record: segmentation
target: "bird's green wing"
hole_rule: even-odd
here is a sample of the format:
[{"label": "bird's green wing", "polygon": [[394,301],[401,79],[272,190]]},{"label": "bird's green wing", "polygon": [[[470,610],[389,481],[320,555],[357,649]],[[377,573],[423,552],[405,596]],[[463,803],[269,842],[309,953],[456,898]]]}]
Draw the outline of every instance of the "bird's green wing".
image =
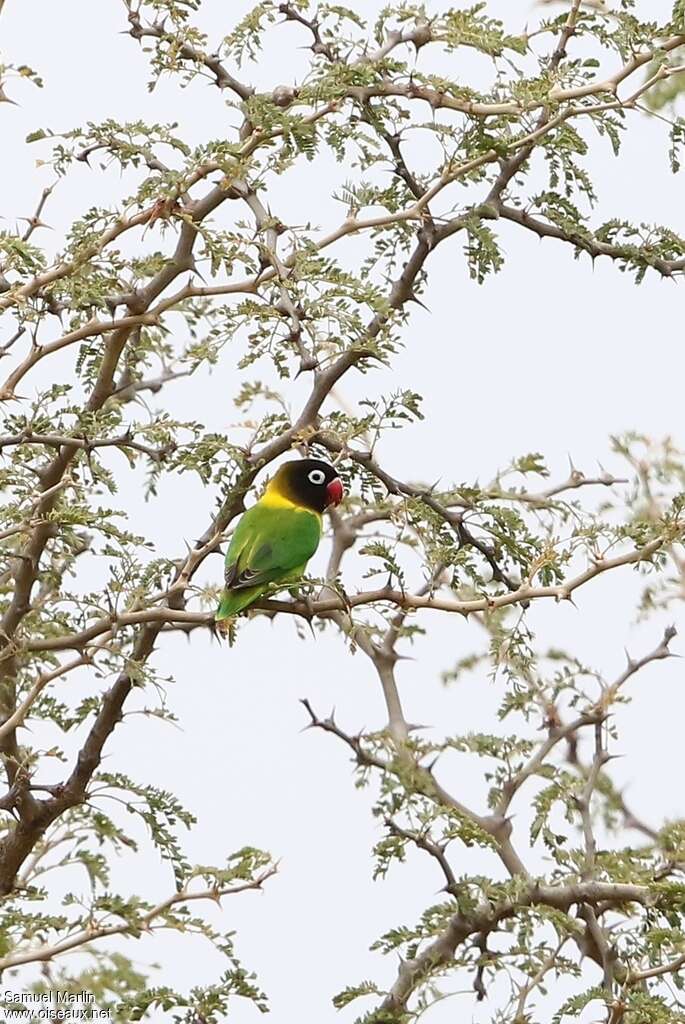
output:
[{"label": "bird's green wing", "polygon": [[258,598],[269,584],[285,580],[303,571],[309,559],[317,549],[321,533],[320,516],[301,509],[264,507],[259,503],[243,515],[234,533],[226,555],[225,572],[225,591],[216,619],[231,616]]}]

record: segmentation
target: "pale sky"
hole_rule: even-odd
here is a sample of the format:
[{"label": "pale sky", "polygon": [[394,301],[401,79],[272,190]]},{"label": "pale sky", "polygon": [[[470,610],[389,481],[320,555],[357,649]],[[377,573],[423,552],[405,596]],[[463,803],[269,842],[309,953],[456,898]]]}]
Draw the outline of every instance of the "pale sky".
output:
[{"label": "pale sky", "polygon": [[[263,893],[233,898],[207,912],[219,927],[237,930],[236,949],[269,995],[274,1021],[352,1022],[362,1003],[338,1014],[329,1001],[343,987],[371,977],[382,986],[395,978],[396,961],[368,951],[370,944],[391,926],[414,923],[442,884],[429,858],[413,854],[383,882],[372,882],[370,849],[382,834],[371,815],[372,791],[355,791],[347,752],[334,738],[309,730],[298,699],[307,697],[322,714],[335,705],[340,723],[351,730],[382,727],[385,712],[372,666],[333,635],[298,641],[292,621],[255,619],[241,630],[239,644],[230,651],[201,636],[166,639],[155,660],[177,680],[168,693],[181,730],[135,718],[109,743],[107,767],[174,790],[201,822],[186,844],[191,860],[212,864],[246,843],[270,850],[282,865]],[[361,381],[367,394],[407,387],[424,394],[426,419],[383,444],[384,465],[405,479],[487,480],[514,456],[540,449],[559,480],[568,474],[568,456],[586,472],[619,469],[608,436],[631,428],[659,437],[683,437],[682,285],[649,276],[639,288],[607,260],[574,259],[569,249],[501,224],[507,259],[503,270],[480,287],[469,279],[459,237],[432,259],[426,311],[415,308],[392,374],[377,370]],[[219,137],[230,120],[218,91],[197,81],[182,93],[168,80],[148,94],[146,58],[131,38],[122,34],[126,14],[116,0],[8,0],[0,24],[4,57],[33,66],[47,82],[42,91],[23,83],[8,91],[20,106],[2,105],[3,151],[0,214],[9,221],[31,212],[48,176],[34,161],[46,153],[22,143],[28,131],[48,126],[56,130],[106,118],[180,121],[179,131],[190,142]],[[682,662],[676,660],[647,670],[635,683],[636,702],[620,712],[622,760],[614,768],[636,810],[653,821],[683,814],[682,796],[661,782],[681,746],[685,696]],[[477,627],[435,613],[423,620],[430,629],[398,671],[408,718],[450,733],[496,728],[492,712],[500,693],[483,672],[445,690],[439,673],[483,642]],[[656,646],[661,620],[635,625],[636,576],[628,571],[595,581],[578,595],[577,608],[535,605],[527,620],[549,646],[562,644],[613,677],[623,666],[625,646],[638,655]],[[681,180],[668,169],[666,131],[660,122],[635,114],[619,161],[600,139],[591,162],[600,197],[597,221],[616,216],[666,224],[685,234]],[[200,486],[185,478],[167,507],[138,507],[135,482],[122,479],[121,487],[162,554],[176,555],[205,528],[211,507]],[[216,978],[222,959],[200,943],[176,936],[125,947],[139,962],[164,964],[155,981],[184,988]],[[330,217],[330,188],[319,164],[303,169],[273,196],[274,208],[292,223]],[[46,215],[56,234],[88,203],[111,202],[124,191],[114,170],[102,176],[80,165]],[[219,372],[167,393],[178,413],[191,416],[199,401],[210,430],[230,428],[234,385]],[[152,856],[120,863],[118,883],[162,898],[174,883]],[[438,1005],[425,1016],[426,1024],[490,1020],[493,1003],[476,1006],[468,994]],[[482,807],[480,764],[455,758],[445,776],[463,801]],[[249,5],[206,0],[202,19],[217,36],[225,34]],[[259,72],[272,85],[293,80],[292,57],[273,47]],[[489,8],[517,28],[537,14],[527,0],[491,0]],[[453,848],[458,872],[472,871],[480,856],[485,869],[500,870],[485,854],[461,853]],[[232,1020],[249,1024],[260,1016],[248,1003],[234,1003]],[[640,6],[653,17],[671,7],[663,0],[647,0]],[[354,380],[343,389],[350,401],[363,392]],[[311,569],[321,572],[328,552],[324,544]],[[79,694],[88,692],[88,679],[68,683]],[[363,4],[369,15],[383,5],[374,0]],[[212,558],[209,569],[220,575],[220,560]]]}]

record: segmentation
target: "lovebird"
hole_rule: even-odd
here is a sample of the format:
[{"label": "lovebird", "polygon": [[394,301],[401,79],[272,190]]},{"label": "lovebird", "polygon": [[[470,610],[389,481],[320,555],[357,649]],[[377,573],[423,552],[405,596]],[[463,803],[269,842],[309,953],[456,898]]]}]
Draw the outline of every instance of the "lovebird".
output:
[{"label": "lovebird", "polygon": [[303,459],[284,463],[269,482],[261,499],[241,517],[233,534],[225,557],[224,591],[215,616],[218,624],[247,608],[262,596],[270,584],[293,581],[304,574],[307,564],[319,545],[322,529],[322,514],[329,507],[339,504],[344,495],[343,485],[334,468],[324,461],[313,459]]}]

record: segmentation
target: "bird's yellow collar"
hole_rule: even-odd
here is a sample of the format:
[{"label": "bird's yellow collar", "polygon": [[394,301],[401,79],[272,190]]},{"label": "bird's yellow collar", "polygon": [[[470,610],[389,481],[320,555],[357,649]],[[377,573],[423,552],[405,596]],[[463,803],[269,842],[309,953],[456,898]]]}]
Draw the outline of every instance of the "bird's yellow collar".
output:
[{"label": "bird's yellow collar", "polygon": [[277,487],[273,479],[267,486],[264,493],[259,502],[262,507],[276,509],[292,509],[308,513],[320,519],[322,518],[316,511],[307,508],[294,502],[285,496]]},{"label": "bird's yellow collar", "polygon": [[263,506],[271,508],[298,508],[298,505],[286,497],[270,482],[259,502]]}]

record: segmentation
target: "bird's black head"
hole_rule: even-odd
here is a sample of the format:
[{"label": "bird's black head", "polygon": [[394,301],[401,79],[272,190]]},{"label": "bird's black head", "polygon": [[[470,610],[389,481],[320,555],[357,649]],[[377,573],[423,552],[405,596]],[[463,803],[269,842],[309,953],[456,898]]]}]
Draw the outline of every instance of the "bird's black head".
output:
[{"label": "bird's black head", "polygon": [[268,492],[311,510],[321,513],[330,506],[339,504],[344,494],[342,483],[334,467],[321,460],[313,459],[302,459],[288,462],[281,466],[269,484]]}]

